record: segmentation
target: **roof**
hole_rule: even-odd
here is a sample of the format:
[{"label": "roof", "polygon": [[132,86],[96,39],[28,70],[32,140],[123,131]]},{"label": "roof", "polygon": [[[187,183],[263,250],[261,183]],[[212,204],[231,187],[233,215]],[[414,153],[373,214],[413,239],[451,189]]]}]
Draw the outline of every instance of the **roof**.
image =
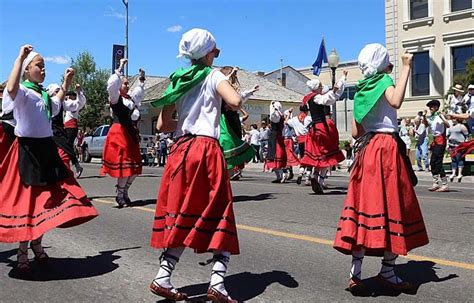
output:
[{"label": "roof", "polygon": [[[240,69],[237,74],[241,87],[241,91],[252,89],[255,85],[259,85],[260,87],[259,91],[255,92],[253,96],[249,98],[253,100],[280,101],[287,102],[301,102],[304,95],[285,87],[283,87],[273,82],[246,70]],[[155,84],[151,86],[146,81],[145,90],[145,96],[143,102],[150,102],[159,98],[160,98],[168,85],[170,81],[168,78],[162,77],[157,77]]]},{"label": "roof", "polygon": [[[349,61],[344,61],[339,63],[338,68],[352,66],[357,66],[358,68],[358,61],[356,60],[347,60]],[[304,70],[312,70],[313,68],[312,66],[308,66],[306,67],[296,68],[297,71],[300,72]],[[323,69],[329,69],[328,63],[323,63],[322,68]]]},{"label": "roof", "polygon": [[[145,91],[161,82],[165,81],[169,78],[165,77],[159,76],[153,76],[147,75],[144,87]],[[130,91],[134,89],[138,84],[139,83],[138,79],[138,75],[135,75],[129,78],[130,86]]]},{"label": "roof", "polygon": [[282,67],[266,73],[265,74],[264,76],[268,76],[269,75],[277,72],[280,73],[280,70],[290,69],[301,75],[303,77],[307,79],[308,80],[310,80],[310,78],[309,78],[303,74],[298,70],[289,65]]}]

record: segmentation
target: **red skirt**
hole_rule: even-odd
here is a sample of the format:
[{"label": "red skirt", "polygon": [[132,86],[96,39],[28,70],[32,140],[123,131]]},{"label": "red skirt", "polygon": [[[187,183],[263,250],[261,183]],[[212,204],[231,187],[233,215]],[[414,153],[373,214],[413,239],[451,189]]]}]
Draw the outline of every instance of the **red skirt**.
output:
[{"label": "red skirt", "polygon": [[108,133],[105,144],[103,154],[102,166],[100,170],[100,175],[104,175],[108,174],[112,177],[116,178],[125,177],[142,174],[142,169],[141,156],[139,144],[127,131],[125,127],[118,123],[113,123]]},{"label": "red skirt", "polygon": [[169,248],[185,246],[194,249],[198,254],[215,250],[227,251],[233,254],[239,254],[239,246],[233,208],[231,186],[223,154],[218,141],[211,137],[181,137],[173,146],[163,173],[158,195],[151,239],[151,246],[157,248]]},{"label": "red skirt", "polygon": [[62,149],[58,147],[58,153],[61,159],[65,165],[68,169],[71,169],[70,162],[70,158],[69,154],[68,154]]},{"label": "red skirt", "polygon": [[0,167],[9,150],[13,143],[13,141],[5,132],[2,124],[0,120]]},{"label": "red skirt", "polygon": [[301,164],[300,163],[297,156],[296,155],[293,150],[293,140],[290,138],[285,138],[284,141],[286,151],[287,159],[287,166],[298,166]]},{"label": "red skirt", "polygon": [[275,149],[275,154],[274,159],[266,159],[265,162],[264,168],[269,169],[267,170],[278,169],[282,169],[287,167],[287,156],[285,142],[283,137],[279,134],[276,138]]},{"label": "red skirt", "polygon": [[98,213],[74,178],[72,172],[68,178],[55,184],[44,186],[25,186],[20,179],[18,160],[18,142],[15,140],[5,159],[7,163],[0,168],[0,214],[0,242],[13,242],[28,241],[36,239],[55,227],[70,227],[82,224],[96,217]]},{"label": "red skirt", "polygon": [[360,156],[352,170],[347,195],[339,222],[334,244],[334,248],[345,254],[351,254],[351,250],[357,250],[362,247],[366,249],[366,255],[382,256],[385,251],[390,251],[395,254],[406,255],[410,250],[428,244],[428,238],[418,201],[405,164],[403,156],[399,153],[396,140],[389,134],[376,134]]},{"label": "red skirt", "polygon": [[300,163],[305,166],[309,166],[319,168],[324,168],[337,165],[337,164],[345,159],[344,155],[339,148],[339,135],[336,126],[332,120],[328,119],[327,118],[326,123],[316,123],[309,131],[306,138],[305,147],[305,154]]}]

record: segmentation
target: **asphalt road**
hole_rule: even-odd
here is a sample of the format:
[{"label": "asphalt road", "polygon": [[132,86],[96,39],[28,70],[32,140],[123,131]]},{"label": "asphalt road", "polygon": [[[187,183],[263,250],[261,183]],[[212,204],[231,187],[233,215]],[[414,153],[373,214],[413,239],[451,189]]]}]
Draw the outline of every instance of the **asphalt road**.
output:
[{"label": "asphalt road", "polygon": [[[294,183],[272,184],[273,174],[259,172],[255,169],[245,173],[245,179],[232,183],[235,199],[235,209],[242,255],[232,257],[226,282],[227,288],[232,296],[240,301],[263,302],[393,301],[458,302],[472,301],[474,294],[474,198],[473,183],[453,184],[451,193],[431,193],[427,191],[430,181],[421,181],[416,189],[430,238],[430,244],[415,250],[405,258],[399,258],[397,272],[404,279],[419,286],[410,294],[393,293],[383,289],[374,281],[380,266],[380,258],[365,257],[362,276],[374,291],[368,298],[355,297],[346,291],[350,266],[350,257],[340,254],[331,247],[344,198],[348,179],[346,174],[335,173],[327,182],[334,187],[324,195],[313,195],[309,187],[298,186]],[[114,199],[114,179],[98,177],[98,164],[86,164],[84,176],[79,180],[100,212],[100,216],[87,224],[71,229],[57,229],[45,235],[44,244],[52,260],[45,271],[32,262],[33,274],[26,278],[15,277],[13,269],[17,245],[0,244],[0,302],[155,302],[161,299],[148,291],[148,287],[158,268],[160,251],[150,248],[149,242],[157,190],[162,172],[162,168],[147,168],[131,188],[130,195],[135,204],[134,208],[116,209]],[[192,301],[204,301],[211,268],[197,265],[211,255],[196,255],[187,249],[173,276],[173,283],[192,296]]]}]

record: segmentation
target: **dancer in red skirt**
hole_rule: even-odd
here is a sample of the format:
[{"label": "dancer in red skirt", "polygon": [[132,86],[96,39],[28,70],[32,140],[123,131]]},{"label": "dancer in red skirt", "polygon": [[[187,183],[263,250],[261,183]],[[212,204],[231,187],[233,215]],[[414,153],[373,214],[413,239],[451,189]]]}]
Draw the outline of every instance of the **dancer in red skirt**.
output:
[{"label": "dancer in red skirt", "polygon": [[266,169],[273,170],[276,175],[276,179],[271,182],[273,183],[281,183],[285,182],[288,176],[286,172],[287,162],[287,154],[283,135],[284,121],[284,116],[281,103],[277,101],[272,101],[270,105],[270,112],[271,130],[268,143],[268,151],[267,156],[265,161],[265,165]]},{"label": "dancer in red skirt", "polygon": [[413,55],[407,53],[402,56],[403,69],[395,88],[390,76],[391,66],[387,50],[381,44],[369,44],[363,48],[357,59],[365,79],[359,81],[354,101],[354,119],[352,129],[352,136],[357,139],[354,147],[355,157],[351,172],[348,192],[339,222],[333,248],[345,254],[352,255],[352,267],[350,273],[349,289],[353,292],[365,292],[366,288],[361,279],[361,268],[364,255],[383,256],[381,270],[376,279],[384,285],[392,289],[401,291],[410,289],[412,285],[401,280],[394,272],[395,261],[399,254],[406,255],[410,250],[428,244],[428,239],[419,204],[414,190],[417,180],[406,152],[406,146],[398,136],[397,115],[396,110],[401,107],[410,72]]},{"label": "dancer in red skirt", "polygon": [[[75,177],[78,178],[81,176],[83,169],[80,165],[74,149],[74,144],[70,141],[66,132],[63,115],[64,111],[76,111],[83,107],[86,101],[86,99],[82,92],[80,84],[76,84],[76,89],[77,93],[69,90],[65,95],[65,100],[61,102],[58,99],[52,98],[58,94],[60,90],[60,86],[55,83],[49,85],[46,89],[47,92],[53,101],[59,103],[56,105],[60,108],[57,115],[53,115],[52,119],[53,135],[53,139],[58,147],[60,156],[67,167],[70,168],[70,161],[76,169]],[[79,95],[79,99],[75,101],[75,96]],[[74,96],[74,100],[70,100],[72,96]]]},{"label": "dancer in red skirt", "polygon": [[[10,100],[2,99],[2,110],[0,116],[0,168],[3,161],[10,148],[14,141],[16,137],[14,133],[14,129],[16,122],[13,116],[13,104]],[[5,86],[3,83],[0,87],[0,100],[3,96],[3,93]]]},{"label": "dancer in red skirt", "polygon": [[[0,242],[20,242],[17,269],[22,273],[29,272],[28,249],[28,242],[35,256],[35,260],[41,264],[47,264],[48,258],[42,246],[43,235],[48,231],[56,227],[69,227],[78,225],[88,221],[97,216],[96,211],[75,179],[72,172],[68,170],[60,158],[52,137],[51,117],[59,111],[59,107],[42,88],[39,84],[43,82],[45,77],[44,61],[42,56],[34,52],[32,45],[26,45],[21,48],[10,75],[5,92],[4,101],[13,102],[13,111],[16,122],[15,133],[17,137],[8,152],[0,170]],[[69,86],[74,74],[73,69],[68,68],[64,75],[64,81],[59,92],[55,98],[59,100],[64,99],[65,88]],[[21,77],[24,81],[20,85]]]},{"label": "dancer in red skirt", "polygon": [[339,136],[335,123],[330,119],[326,119],[325,107],[334,104],[340,97],[344,91],[347,71],[344,71],[344,75],[336,84],[333,89],[322,95],[323,87],[318,79],[309,80],[307,83],[312,92],[304,97],[303,103],[308,105],[312,120],[312,124],[307,135],[305,145],[305,153],[303,158],[301,164],[308,167],[313,167],[313,174],[311,178],[311,183],[313,191],[318,194],[323,193],[322,185],[324,182],[325,175],[321,174],[321,171],[336,165],[345,159],[343,154],[339,148]]},{"label": "dancer in red skirt", "polygon": [[109,174],[112,177],[117,178],[116,193],[117,191],[116,201],[119,208],[131,205],[131,199],[129,198],[128,191],[137,175],[141,175],[142,169],[141,156],[139,144],[140,140],[137,124],[140,117],[139,108],[144,96],[144,90],[145,76],[144,72],[141,68],[139,78],[140,83],[133,91],[131,95],[128,95],[129,87],[129,80],[121,74],[128,59],[121,59],[119,68],[115,72],[109,79],[107,88],[109,95],[109,100],[113,113],[113,123],[108,133],[105,144],[103,154],[103,162],[100,171],[101,175]]},{"label": "dancer in red skirt", "polygon": [[[286,125],[292,128],[296,135],[298,146],[299,153],[298,158],[300,161],[303,157],[305,152],[305,144],[306,138],[308,131],[308,127],[311,123],[311,117],[308,113],[308,109],[307,105],[300,105],[300,114],[287,120]],[[309,185],[311,169],[307,169],[304,165],[300,165],[299,172],[296,182],[299,186],[304,176],[306,176],[305,185]]]},{"label": "dancer in red skirt", "polygon": [[294,142],[293,138],[295,135],[293,128],[288,125],[288,121],[292,118],[292,114],[293,108],[284,111],[284,122],[285,120],[283,131],[284,140],[285,148],[287,156],[287,166],[285,170],[285,179],[290,180],[294,178],[293,167],[295,166],[299,166],[300,164],[298,157],[294,151]]},{"label": "dancer in red skirt", "polygon": [[[162,98],[152,103],[153,106],[163,106],[157,125],[160,132],[176,132],[177,139],[172,148],[164,171],[159,190],[151,240],[151,246],[166,249],[161,256],[160,268],[149,288],[152,292],[168,299],[178,301],[187,299],[187,295],[174,288],[170,281],[171,275],[185,247],[191,248],[197,253],[213,252],[214,257],[205,264],[214,262],[207,297],[214,302],[237,302],[229,297],[224,285],[224,278],[226,273],[230,255],[239,253],[239,246],[233,209],[231,188],[224,158],[218,139],[222,99],[232,110],[238,110],[241,105],[241,98],[221,71],[211,68],[213,62],[220,52],[211,33],[202,29],[193,29],[183,34],[179,47],[179,55],[191,60],[192,65],[187,68],[181,68],[170,76],[171,81]],[[173,114],[177,110],[178,120],[173,120]]]}]

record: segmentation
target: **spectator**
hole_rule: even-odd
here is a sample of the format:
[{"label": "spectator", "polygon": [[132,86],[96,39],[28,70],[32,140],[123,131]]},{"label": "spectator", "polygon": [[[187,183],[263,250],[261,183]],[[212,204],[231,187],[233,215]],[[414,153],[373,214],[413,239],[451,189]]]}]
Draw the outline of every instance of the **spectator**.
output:
[{"label": "spectator", "polygon": [[80,129],[79,130],[76,139],[75,150],[77,155],[80,162],[84,162],[84,140],[85,136],[84,132]]},{"label": "spectator", "polygon": [[402,119],[402,120],[399,127],[399,133],[400,137],[405,144],[406,146],[407,157],[408,156],[410,155],[411,144],[410,131],[410,119],[408,118],[404,118],[406,119]]},{"label": "spectator", "polygon": [[159,166],[165,166],[168,153],[168,140],[169,136],[167,134],[163,133],[161,133],[159,143],[160,141],[160,151]]},{"label": "spectator", "polygon": [[346,141],[344,144],[344,149],[346,153],[346,163],[348,172],[353,162],[353,149],[350,141]]},{"label": "spectator", "polygon": [[464,91],[461,84],[457,84],[456,85],[452,87],[453,93],[448,95],[447,100],[449,108],[448,109],[448,114],[462,114],[463,98],[462,93],[463,95]]},{"label": "spectator", "polygon": [[417,116],[414,120],[414,127],[413,132],[416,142],[415,148],[416,150],[416,158],[418,169],[418,171],[423,171],[422,160],[424,163],[425,169],[429,172],[428,149],[428,145],[429,141],[428,134],[428,129],[426,126],[427,122],[426,121],[426,113],[420,111]]},{"label": "spectator", "polygon": [[261,161],[260,155],[259,150],[260,152],[260,132],[258,131],[258,127],[256,124],[252,124],[251,127],[251,131],[249,132],[250,138],[250,142],[251,146],[255,149],[256,153],[253,160],[253,163],[257,163]]},{"label": "spectator", "polygon": [[468,113],[472,113],[468,116],[467,120],[468,130],[471,135],[474,133],[474,84],[470,84],[468,87],[468,93],[464,96],[463,101],[463,102],[466,107]]},{"label": "spectator", "polygon": [[261,123],[261,127],[259,131],[260,145],[260,158],[262,162],[266,159],[266,152],[267,154],[269,136],[271,131],[268,127],[266,121],[262,121]]},{"label": "spectator", "polygon": [[[448,142],[448,146],[450,153],[458,146],[463,142],[465,142],[468,135],[468,131],[465,125],[463,125],[459,119],[452,119],[453,125],[447,130]],[[452,183],[455,177],[457,172],[458,182],[461,182],[463,176],[462,172],[464,167],[464,159],[461,153],[457,153],[455,157],[451,157],[452,162],[451,166],[452,168],[452,174],[448,177]]]}]

